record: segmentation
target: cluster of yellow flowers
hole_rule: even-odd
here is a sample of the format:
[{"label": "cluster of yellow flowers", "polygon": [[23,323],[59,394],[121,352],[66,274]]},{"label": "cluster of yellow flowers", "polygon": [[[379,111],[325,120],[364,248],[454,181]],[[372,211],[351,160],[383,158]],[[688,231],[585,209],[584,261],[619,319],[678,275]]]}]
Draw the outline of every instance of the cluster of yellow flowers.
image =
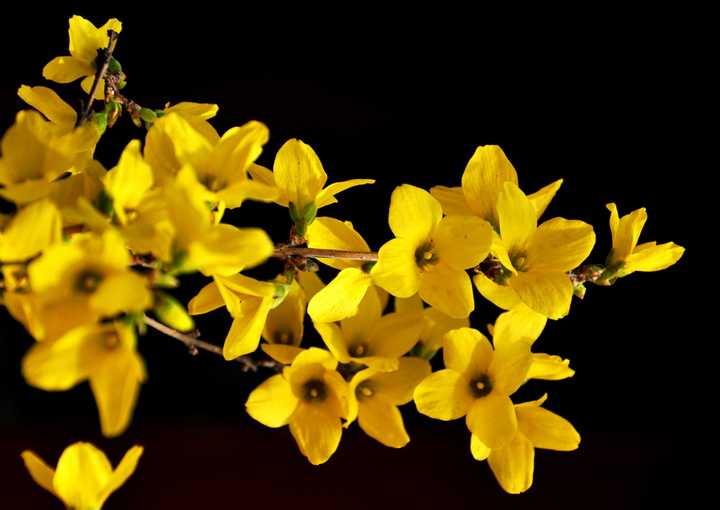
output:
[{"label": "cluster of yellow flowers", "polygon": [[[47,391],[66,390],[88,379],[97,404],[103,435],[117,436],[127,428],[146,371],[135,344],[153,315],[180,335],[194,330],[192,316],[225,307],[232,319],[221,353],[229,361],[261,349],[282,369],[253,391],[245,404],[249,415],[269,427],[288,426],[302,454],[313,464],[323,464],[337,449],[343,430],[357,420],[361,429],[380,443],[398,449],[410,441],[398,407],[413,401],[422,414],[445,421],[466,416],[472,456],[488,462],[503,489],[514,494],[528,489],[532,483],[534,449],[574,450],[581,438],[569,422],[543,407],[546,397],[516,405],[510,398],[528,379],[560,380],[574,375],[567,359],[530,350],[549,320],[567,316],[573,295],[583,296],[585,282],[607,285],[635,271],[656,271],[676,263],[685,249],[674,244],[637,243],[647,215],[643,208],[620,218],[615,204],[609,204],[613,247],[604,265],[583,265],[596,241],[591,224],[557,217],[537,223],[563,181],[558,180],[529,195],[519,188],[516,170],[498,146],[479,146],[466,167],[459,187],[436,186],[429,191],[404,183],[392,192],[388,221],[394,237],[374,253],[350,222],[316,214],[320,208],[335,203],[338,192],[374,182],[371,178],[331,183],[316,152],[301,140],[289,139],[276,154],[272,170],[255,163],[270,135],[266,126],[254,120],[219,134],[208,121],[219,111],[216,105],[185,102],[155,110],[143,108],[122,95],[126,75],[111,53],[122,24],[113,18],[100,28],[78,16],[70,18],[70,56],[55,57],[43,70],[44,78],[64,84],[83,78],[82,88],[104,104],[102,111],[79,115],[50,88],[22,86],[17,93],[35,110],[21,111],[1,140],[0,195],[17,208],[0,219],[0,261],[2,272],[2,303],[37,341],[21,362],[26,382]],[[30,452],[22,454],[34,479],[75,509],[95,508],[132,473],[142,449],[132,449],[114,473],[103,453],[81,442],[66,449],[55,473]],[[288,243],[276,246],[261,228],[238,228],[222,221],[226,209],[240,208],[246,199],[286,206],[293,224]],[[92,156],[99,139],[123,112],[147,131],[143,140],[128,142],[116,165],[108,170]],[[475,308],[473,284],[484,298],[505,310],[488,329],[491,339],[470,326],[469,315]],[[198,271],[212,280],[184,307],[167,292],[178,285],[177,275]],[[272,281],[260,281],[242,273],[274,256],[285,259],[285,270]],[[308,345],[303,331],[306,311],[326,348]],[[316,274],[313,259],[339,271],[326,286]],[[444,368],[433,372],[429,361],[441,348]]]}]

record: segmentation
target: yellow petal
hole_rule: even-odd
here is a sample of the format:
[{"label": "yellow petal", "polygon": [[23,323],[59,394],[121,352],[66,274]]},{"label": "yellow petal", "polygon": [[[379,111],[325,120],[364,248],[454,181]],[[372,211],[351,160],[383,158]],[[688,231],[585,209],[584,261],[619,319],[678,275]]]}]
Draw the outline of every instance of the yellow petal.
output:
[{"label": "yellow petal", "polygon": [[505,395],[511,395],[526,381],[528,371],[532,362],[532,358],[530,350],[530,342],[522,339],[511,343],[497,346],[494,355],[492,363],[489,369],[489,373],[493,383],[493,389]]},{"label": "yellow petal", "polygon": [[366,434],[375,439],[386,446],[394,448],[400,448],[406,445],[410,440],[405,429],[402,416],[397,407],[384,399],[381,396],[377,395],[361,401],[359,407],[359,414],[358,419],[359,425]]},{"label": "yellow petal", "polygon": [[198,117],[205,120],[215,117],[219,109],[218,105],[206,103],[186,102],[181,102],[172,106],[166,105],[164,111],[166,114],[171,113],[177,113],[184,117]]},{"label": "yellow petal", "polygon": [[21,209],[10,222],[6,229],[0,236],[0,261],[23,261],[36,255],[51,245],[59,242],[62,238],[62,219],[60,212],[54,204],[48,200],[40,200]]},{"label": "yellow petal", "polygon": [[592,226],[581,221],[558,218],[553,218],[540,225],[527,246],[527,260],[526,265],[528,270],[547,271],[569,271],[576,268],[588,257],[595,243],[595,236]]},{"label": "yellow petal", "polygon": [[335,323],[315,323],[314,325],[324,342],[334,357],[339,361],[343,363],[348,363],[351,361],[346,342],[341,330]]},{"label": "yellow petal", "polygon": [[451,215],[470,216],[474,214],[467,204],[461,187],[434,186],[430,190],[431,195],[440,202],[445,215]]},{"label": "yellow petal", "polygon": [[368,355],[389,358],[399,358],[409,351],[418,341],[423,327],[422,314],[418,312],[402,313],[394,312],[381,317],[374,325],[367,339]]},{"label": "yellow petal", "polygon": [[[326,217],[317,217],[308,228],[306,237],[308,242],[308,247],[314,248],[340,250],[349,251],[370,252],[369,247],[360,234],[357,233],[349,222],[343,222],[334,218]],[[337,269],[344,269],[350,267],[360,267],[363,263],[358,261],[318,258],[319,261]]]},{"label": "yellow petal", "polygon": [[54,494],[53,479],[55,471],[50,467],[33,452],[29,450],[26,450],[20,453],[26,467],[34,481],[43,488]]},{"label": "yellow petal", "polygon": [[297,282],[293,281],[283,301],[269,312],[263,332],[263,338],[272,343],[276,342],[281,343],[295,345],[299,345],[303,336],[303,324],[305,313],[305,296],[303,291]]},{"label": "yellow petal", "polygon": [[488,146],[479,146],[465,168],[462,178],[462,189],[468,205],[477,216],[497,225],[496,206],[498,194],[502,191],[504,182],[508,181],[517,184],[518,180],[516,171],[499,146],[490,145]]},{"label": "yellow petal", "polygon": [[375,373],[372,378],[373,382],[376,387],[376,393],[393,405],[402,405],[412,400],[414,390],[420,382],[431,374],[431,370],[429,362],[421,358],[411,357],[404,357],[399,359],[399,365],[397,371]]},{"label": "yellow petal", "polygon": [[478,437],[471,433],[471,442],[470,447],[472,456],[478,461],[482,461],[487,459],[491,452],[491,449],[486,446]]},{"label": "yellow petal", "polygon": [[396,297],[409,297],[417,293],[420,286],[420,272],[415,260],[415,251],[417,247],[414,243],[406,239],[392,239],[384,244],[380,249],[378,255],[378,261],[371,270],[371,274],[375,283]]},{"label": "yellow petal", "polygon": [[63,56],[52,59],[43,69],[42,74],[45,79],[59,83],[70,83],[82,77],[87,76],[94,75],[94,68],[89,64],[71,56]]},{"label": "yellow petal", "polygon": [[316,273],[301,271],[297,273],[296,277],[305,294],[307,301],[310,301],[325,285]]},{"label": "yellow petal", "polygon": [[317,195],[316,204],[317,208],[323,207],[337,202],[335,195],[341,192],[354,187],[367,184],[375,184],[375,179],[350,179],[352,180],[341,181],[330,184]]},{"label": "yellow petal", "polygon": [[118,217],[122,224],[127,223],[126,209],[136,209],[146,192],[152,187],[153,181],[152,169],[144,160],[140,151],[140,140],[133,140],[125,148],[116,167],[109,171],[104,178],[105,188],[113,199],[113,206]]},{"label": "yellow petal", "polygon": [[441,220],[433,237],[434,251],[440,260],[456,269],[463,270],[476,266],[488,256],[492,240],[492,228],[488,222],[474,216],[450,216]]},{"label": "yellow petal", "polygon": [[127,271],[112,275],[104,279],[90,299],[90,306],[103,316],[112,316],[120,312],[140,312],[152,306],[152,296],[147,286],[147,280],[138,274]]},{"label": "yellow petal", "polygon": [[224,201],[229,209],[240,207],[246,199],[263,202],[272,202],[276,200],[278,196],[278,191],[276,187],[267,185],[251,180],[246,180],[232,184],[216,193],[218,200]]},{"label": "yellow petal", "polygon": [[84,509],[99,508],[101,493],[110,481],[112,473],[112,467],[104,453],[91,444],[82,442],[78,442],[66,448],[59,459],[53,481],[54,491],[66,505],[72,508]]},{"label": "yellow petal", "polygon": [[[632,253],[636,246],[641,232],[647,219],[647,213],[645,208],[640,208],[619,219],[613,240],[611,263],[622,262]],[[611,206],[614,208],[614,204],[607,205],[611,210],[611,219],[613,212]],[[615,215],[618,210],[615,209]]]},{"label": "yellow petal", "polygon": [[505,447],[498,449],[493,449],[488,458],[489,465],[501,487],[507,492],[513,494],[519,494],[529,489],[532,484],[534,467],[534,448],[528,439],[521,434],[517,434]]},{"label": "yellow petal", "polygon": [[461,373],[469,372],[476,373],[486,373],[493,359],[494,353],[491,345],[487,338],[477,330],[468,327],[464,327],[447,332],[443,341],[443,359],[445,367]]},{"label": "yellow petal", "polygon": [[49,120],[54,123],[67,129],[71,129],[75,126],[77,115],[74,109],[60,98],[52,89],[41,86],[30,87],[23,84],[18,91],[18,96],[45,116]]},{"label": "yellow petal", "polygon": [[208,313],[226,305],[216,283],[212,282],[203,287],[196,296],[192,298],[188,304],[188,312],[193,315]]},{"label": "yellow petal", "polygon": [[512,287],[497,284],[482,273],[478,273],[473,277],[473,281],[476,287],[482,296],[500,308],[507,310],[511,309],[521,304],[520,298]]},{"label": "yellow petal", "polygon": [[130,423],[140,389],[140,385],[145,379],[145,369],[141,358],[133,351],[123,349],[116,353],[106,356],[90,377],[90,383],[98,408],[103,436],[114,437],[123,433]]},{"label": "yellow petal", "polygon": [[410,241],[413,246],[413,250],[430,239],[442,217],[442,208],[439,202],[423,189],[408,184],[404,184],[395,188],[392,194],[389,215],[389,225],[395,236]]},{"label": "yellow petal", "polygon": [[342,428],[339,417],[330,415],[321,407],[316,405],[301,403],[297,408],[290,420],[290,430],[297,443],[300,450],[314,466],[326,462],[338,447],[342,433]]},{"label": "yellow petal", "polygon": [[610,212],[609,224],[611,232],[613,246],[615,246],[617,242],[617,233],[619,226],[620,221],[617,207],[615,203],[609,203],[605,206]]},{"label": "yellow petal", "polygon": [[283,364],[291,364],[299,354],[305,350],[301,348],[293,345],[275,344],[263,343],[265,344],[261,344],[261,349],[273,359]]},{"label": "yellow petal", "polygon": [[534,447],[562,451],[571,451],[578,448],[580,441],[580,436],[570,422],[556,414],[533,403],[516,405],[519,428],[523,435],[527,437]]},{"label": "yellow petal", "polygon": [[415,388],[413,397],[419,412],[433,418],[447,421],[459,418],[465,415],[473,403],[473,398],[469,388],[470,381],[457,371],[445,369],[434,373],[425,379]]},{"label": "yellow petal", "polygon": [[261,154],[263,145],[269,140],[269,130],[263,123],[253,120],[241,126],[231,128],[224,134],[213,150],[209,163],[209,167],[217,178],[226,183],[240,182],[246,180],[246,170]]},{"label": "yellow petal", "polygon": [[537,222],[535,208],[526,196],[517,185],[511,182],[506,182],[503,189],[498,197],[497,208],[501,237],[504,245],[511,252],[515,249],[524,249],[531,236],[535,233]]},{"label": "yellow petal", "polygon": [[440,311],[432,307],[423,310],[424,323],[425,325],[421,337],[424,352],[433,352],[439,349],[442,345],[443,336],[450,330],[464,327],[468,327],[470,323],[468,318],[460,319],[455,319]]},{"label": "yellow petal", "polygon": [[419,295],[416,294],[408,298],[394,298],[394,308],[396,312],[421,312],[425,309],[422,301]]},{"label": "yellow petal", "polygon": [[538,313],[521,303],[510,311],[502,313],[497,319],[494,326],[493,343],[496,349],[519,340],[534,341],[540,336],[546,324],[547,320],[546,316]]},{"label": "yellow petal", "polygon": [[281,147],[276,156],[273,167],[273,171],[276,185],[287,198],[299,211],[303,211],[306,206],[314,202],[327,181],[327,176],[315,151],[308,145],[297,139],[290,139]]},{"label": "yellow petal", "polygon": [[240,309],[234,319],[231,327],[226,337],[223,347],[223,355],[226,360],[230,360],[255,351],[258,347],[262,331],[268,314],[272,305],[272,299],[248,299],[242,302]]},{"label": "yellow petal", "polygon": [[383,305],[378,294],[372,286],[360,302],[356,314],[341,321],[341,328],[343,336],[347,339],[352,339],[356,341],[360,341],[367,342],[376,324],[380,319],[382,315]]},{"label": "yellow petal", "polygon": [[657,245],[654,243],[644,243],[636,247],[634,252],[627,259],[622,271],[625,273],[636,271],[648,272],[661,270],[671,266],[677,262],[684,254],[685,248],[672,242]]},{"label": "yellow petal", "polygon": [[459,319],[467,317],[474,308],[474,301],[471,280],[465,271],[452,268],[441,261],[421,274],[420,281],[419,294],[424,301],[453,318]]},{"label": "yellow petal", "polygon": [[357,314],[359,305],[372,283],[372,276],[359,269],[350,267],[343,270],[324,288],[313,297],[308,306],[308,313],[314,322],[335,322]]},{"label": "yellow petal", "polygon": [[532,363],[527,374],[527,379],[556,380],[562,380],[573,376],[575,372],[569,365],[569,359],[563,359],[559,356],[540,353],[532,353]]},{"label": "yellow petal", "polygon": [[490,448],[494,450],[507,444],[513,437],[517,430],[517,421],[515,412],[511,399],[493,389],[489,394],[474,400],[467,413],[466,422],[468,429]]},{"label": "yellow petal", "polygon": [[558,179],[552,183],[529,195],[528,198],[533,205],[536,211],[538,221],[553,198],[563,182],[563,179]]},{"label": "yellow petal", "polygon": [[103,27],[97,28],[89,21],[77,15],[70,17],[69,24],[70,53],[75,57],[86,62],[94,62],[97,56],[97,50],[101,48],[106,48],[109,41],[107,30],[111,29],[117,32],[121,32],[121,23],[115,18],[110,19]]},{"label": "yellow petal", "polygon": [[228,224],[220,224],[213,227],[205,237],[189,245],[189,255],[194,264],[208,274],[231,275],[248,268],[256,266],[269,258],[275,248],[268,235],[260,228],[238,228]]},{"label": "yellow petal", "polygon": [[[90,75],[85,77],[81,82],[81,87],[84,92],[89,95],[92,89],[94,82],[94,75]],[[104,88],[101,83],[96,90],[95,96],[95,100],[100,101],[104,101]]]},{"label": "yellow petal", "polygon": [[144,450],[143,447],[136,445],[129,449],[121,460],[117,467],[112,473],[109,482],[102,491],[99,497],[99,504],[102,505],[109,495],[121,487],[134,472],[141,456]]},{"label": "yellow petal", "polygon": [[246,403],[246,409],[249,415],[266,426],[275,428],[287,425],[298,404],[298,400],[293,393],[289,382],[281,375],[276,375],[267,379],[250,394]]},{"label": "yellow petal", "polygon": [[573,291],[572,283],[566,273],[560,272],[528,272],[518,274],[510,279],[509,284],[524,303],[535,311],[544,315],[551,319],[558,319],[568,315]]}]

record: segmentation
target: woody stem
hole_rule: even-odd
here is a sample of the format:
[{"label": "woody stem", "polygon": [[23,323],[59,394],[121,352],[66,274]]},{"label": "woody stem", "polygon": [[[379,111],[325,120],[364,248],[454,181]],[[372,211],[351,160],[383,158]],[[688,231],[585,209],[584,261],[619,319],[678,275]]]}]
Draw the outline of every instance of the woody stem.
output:
[{"label": "woody stem", "polygon": [[272,256],[276,258],[286,259],[292,257],[317,258],[326,258],[363,261],[370,262],[376,262],[378,259],[378,254],[375,252],[365,252],[325,249],[310,248],[304,247],[281,246],[275,248]]},{"label": "woody stem", "polygon": [[107,48],[102,51],[102,60],[97,69],[91,89],[89,94],[87,103],[81,115],[78,120],[78,125],[82,125],[84,123],[90,118],[92,111],[92,107],[97,91],[107,72],[110,61],[117,42],[118,33],[112,30],[108,30],[109,43]]}]

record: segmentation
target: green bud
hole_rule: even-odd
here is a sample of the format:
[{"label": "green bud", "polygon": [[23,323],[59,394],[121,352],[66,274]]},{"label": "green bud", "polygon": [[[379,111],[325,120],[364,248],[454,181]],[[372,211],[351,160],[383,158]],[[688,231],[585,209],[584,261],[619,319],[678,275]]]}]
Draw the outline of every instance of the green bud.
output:
[{"label": "green bud", "polygon": [[152,312],[157,316],[160,321],[178,331],[185,333],[192,331],[195,327],[194,322],[187,311],[186,307],[184,306],[172,296],[164,292],[155,291],[155,305]]},{"label": "green bud", "polygon": [[314,202],[306,205],[303,211],[303,215],[302,219],[306,225],[310,225],[314,221],[317,211],[317,207]]},{"label": "green bud", "polygon": [[155,115],[159,118],[164,116],[165,115],[165,111],[160,109],[155,109],[157,110],[154,110]]},{"label": "green bud", "polygon": [[179,281],[176,277],[166,273],[160,272],[154,277],[153,284],[158,287],[167,288],[175,288],[179,286]]},{"label": "green bud", "polygon": [[575,286],[573,291],[575,296],[579,298],[579,299],[583,299],[585,296],[586,292],[586,288],[583,283],[580,283]]},{"label": "green bud", "polygon": [[148,123],[152,124],[157,118],[157,117],[156,113],[152,110],[148,108],[142,107],[139,114],[141,119]]},{"label": "green bud", "polygon": [[108,126],[108,116],[106,112],[99,112],[94,114],[94,119],[97,126],[101,134],[105,133]]},{"label": "green bud", "polygon": [[273,303],[272,308],[275,308],[281,304],[287,296],[290,288],[290,284],[275,282],[275,292],[273,296]]},{"label": "green bud", "polygon": [[196,268],[190,266],[190,260],[188,252],[183,250],[174,251],[171,262],[169,264],[167,271],[171,276],[176,274],[194,272]]},{"label": "green bud", "polygon": [[288,205],[289,210],[289,214],[292,221],[296,224],[300,221],[300,216],[294,203],[290,202]]},{"label": "green bud", "polygon": [[112,216],[114,212],[114,205],[112,197],[103,188],[100,192],[94,203],[95,207],[103,214],[107,216]]},{"label": "green bud", "polygon": [[120,63],[115,57],[111,57],[108,64],[108,72],[112,74],[118,74],[122,73],[122,67]]}]

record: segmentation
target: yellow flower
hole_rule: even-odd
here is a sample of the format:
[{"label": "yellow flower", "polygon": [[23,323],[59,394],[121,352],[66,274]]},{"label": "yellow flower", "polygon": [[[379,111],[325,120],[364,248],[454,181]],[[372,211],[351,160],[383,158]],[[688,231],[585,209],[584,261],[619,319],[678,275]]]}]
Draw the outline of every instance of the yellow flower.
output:
[{"label": "yellow flower", "polygon": [[228,277],[214,275],[214,281],[206,286],[189,302],[188,307],[189,313],[194,315],[206,313],[225,306],[233,319],[232,325],[226,337],[223,348],[223,356],[227,361],[255,351],[258,347],[269,313],[275,301],[276,291],[276,284],[258,281],[240,274],[236,274]]},{"label": "yellow flower", "polygon": [[[340,271],[336,277],[313,297],[308,306],[308,313],[314,322],[319,323],[338,321],[357,314],[359,304],[372,284],[372,278],[370,274],[370,265],[361,261],[319,258],[318,260]],[[328,217],[317,217],[308,228],[306,236],[308,247],[313,248],[366,252],[371,251],[361,235],[355,231],[351,223]]]},{"label": "yellow flower", "polygon": [[398,370],[390,372],[382,372],[372,368],[364,369],[353,376],[349,389],[349,416],[345,428],[357,418],[359,425],[367,434],[386,446],[400,448],[406,445],[410,440],[405,429],[402,416],[397,406],[411,402],[414,389],[418,383],[429,375],[431,371],[429,363],[421,358],[404,357],[399,360]]},{"label": "yellow flower", "polygon": [[615,204],[611,203],[606,205],[611,214],[610,219],[610,227],[612,235],[612,250],[608,256],[607,265],[614,278],[626,276],[636,271],[646,272],[662,270],[676,263],[682,256],[685,250],[682,246],[669,242],[659,245],[655,242],[637,243],[641,232],[647,219],[647,214],[645,208],[638,209],[620,218]]},{"label": "yellow flower", "polygon": [[50,467],[32,451],[24,450],[21,455],[26,467],[34,481],[63,501],[67,508],[75,510],[100,510],[109,495],[121,487],[134,472],[144,448],[135,445],[127,452],[114,471],[105,454],[90,443],[79,442],[66,447],[58,461],[56,471]]},{"label": "yellow flower", "polygon": [[133,328],[120,322],[93,324],[75,328],[56,340],[36,343],[24,357],[22,363],[22,372],[29,385],[48,391],[61,391],[69,389],[88,379],[98,407],[103,435],[110,437],[121,435],[129,424],[139,391],[140,384],[146,379],[144,363],[136,350],[136,338]]},{"label": "yellow flower", "polygon": [[341,320],[339,326],[334,323],[314,323],[315,328],[336,359],[342,363],[354,362],[364,364],[382,371],[396,370],[398,366],[398,359],[406,353],[417,343],[423,324],[419,313],[392,313],[382,316],[381,302],[376,292],[370,291],[360,303],[357,315]]},{"label": "yellow flower", "polygon": [[100,237],[92,235],[77,235],[68,243],[52,245],[36,260],[29,265],[28,272],[31,288],[41,299],[43,303],[40,320],[45,327],[40,339],[56,337],[79,325],[90,323],[104,317],[111,317],[123,312],[140,312],[150,307],[152,300],[146,279],[128,268],[131,260],[122,238],[116,231],[108,230]]},{"label": "yellow flower", "polygon": [[409,297],[417,293],[425,302],[454,318],[466,318],[475,307],[470,279],[465,270],[479,264],[488,254],[492,237],[491,227],[485,220],[471,216],[450,216],[442,218],[441,204],[427,192],[419,188],[407,184],[397,187],[392,193],[389,216],[390,227],[396,237],[383,245],[379,251],[379,258],[371,273],[375,283],[396,297]]},{"label": "yellow flower", "polygon": [[62,219],[56,206],[50,200],[40,200],[21,209],[10,221],[4,231],[0,233],[0,262],[4,262],[3,270],[8,262],[22,262],[35,256],[50,246],[62,240]]},{"label": "yellow flower", "polygon": [[[155,172],[156,181],[161,185],[173,179],[185,164],[191,166],[199,182],[215,202],[220,201],[230,208],[239,207],[245,199],[270,201],[276,198],[278,192],[272,187],[249,179],[247,171],[250,166],[262,152],[262,146],[268,141],[269,131],[265,125],[256,121],[251,121],[242,126],[231,128],[220,137],[202,117],[204,111],[207,116],[207,105],[196,105],[192,107],[186,102],[170,108],[170,112],[154,122],[146,138],[145,157]],[[195,112],[195,116],[190,118],[190,112]]]},{"label": "yellow flower", "polygon": [[[57,57],[50,61],[43,69],[43,78],[59,83],[69,83],[83,77],[81,84],[84,91],[89,94],[91,90],[96,70],[97,50],[107,48],[109,42],[108,29],[120,33],[122,29],[122,23],[114,18],[109,19],[102,27],[97,28],[89,21],[75,14],[69,20],[69,49],[70,55]],[[101,85],[95,99],[103,99],[105,94]]]},{"label": "yellow flower", "polygon": [[58,130],[64,133],[70,132],[75,128],[77,121],[77,114],[75,110],[58,96],[52,89],[42,86],[36,86],[32,87],[25,85],[21,85],[17,92],[19,97],[28,104],[33,107],[58,128]]},{"label": "yellow flower", "polygon": [[[488,221],[497,229],[499,227],[496,207],[498,195],[502,190],[505,182],[511,182],[518,185],[518,177],[514,168],[500,147],[495,145],[478,146],[466,167],[462,177],[462,187],[454,187],[436,186],[431,189],[431,194],[441,202],[445,215],[475,215]],[[544,187],[540,190],[528,196],[536,211],[538,219],[542,214],[563,182],[560,179]]]},{"label": "yellow flower", "polygon": [[342,433],[341,419],[346,418],[348,413],[348,385],[336,370],[337,362],[327,351],[311,347],[297,356],[290,367],[286,367],[281,375],[272,376],[255,389],[247,399],[246,408],[249,415],[266,426],[276,428],[288,425],[293,436],[300,450],[312,464],[317,465],[326,462],[338,447]]},{"label": "yellow flower", "polygon": [[44,120],[38,112],[28,110],[17,113],[15,124],[8,129],[3,136],[0,149],[0,186],[0,196],[21,205],[48,196],[51,191],[53,182],[67,172],[75,173],[86,166],[99,137],[99,132],[92,122],[66,133],[51,122]]},{"label": "yellow flower", "polygon": [[517,429],[517,421],[510,396],[524,383],[532,360],[528,343],[520,341],[498,346],[494,352],[489,341],[477,329],[461,328],[447,333],[444,339],[443,350],[444,363],[447,368],[434,373],[420,383],[414,391],[414,399],[418,409],[421,413],[440,420],[452,420],[465,416],[468,429],[490,447],[499,448],[511,440]]},{"label": "yellow flower", "polygon": [[192,126],[194,130],[200,133],[204,136],[212,143],[216,143],[219,138],[218,134],[214,127],[206,121],[214,117],[219,110],[218,105],[207,103],[182,102],[172,105],[167,102],[163,111],[163,115],[174,113],[179,115]]},{"label": "yellow flower", "polygon": [[524,492],[532,486],[534,467],[534,448],[548,449],[559,451],[571,451],[579,448],[580,436],[572,425],[565,419],[541,407],[548,395],[544,395],[540,400],[515,405],[518,426],[515,434],[507,444],[498,448],[490,448],[476,435],[471,436],[471,451],[474,458],[481,461],[487,459],[489,465],[501,487],[509,493],[516,494]]},{"label": "yellow flower", "polygon": [[535,311],[553,319],[563,318],[569,311],[573,290],[573,286],[567,272],[577,267],[590,253],[596,240],[592,226],[581,221],[554,218],[537,226],[537,211],[526,195],[513,182],[505,182],[497,201],[497,207],[500,235],[493,241],[492,252],[505,269],[505,284],[498,284],[480,272],[473,280],[483,296],[501,308],[511,309],[521,302]]},{"label": "yellow flower", "polygon": [[289,287],[285,296],[268,314],[262,336],[268,343],[262,345],[262,349],[273,358],[286,364],[291,364],[294,359],[302,350],[299,346],[303,336],[306,301],[305,292],[297,281],[293,280]]},{"label": "yellow flower", "polygon": [[453,318],[433,307],[424,307],[421,298],[417,294],[409,298],[395,298],[395,311],[400,312],[422,312],[423,328],[420,334],[418,344],[412,352],[424,358],[429,359],[442,347],[442,340],[445,334],[450,330],[465,327],[469,327],[470,323],[469,318],[457,319]]},{"label": "yellow flower", "polygon": [[[536,312],[521,303],[511,310],[500,314],[492,328],[493,342],[496,349],[519,341],[527,343],[532,346],[544,329],[548,318]],[[569,360],[563,359],[559,356],[542,353],[532,353],[532,362],[526,377],[528,379],[557,380],[573,377],[575,371],[569,367]]]},{"label": "yellow flower", "polygon": [[198,269],[207,275],[215,274],[229,276],[264,262],[272,253],[274,246],[267,234],[260,228],[238,228],[225,223],[216,224],[216,218],[207,203],[212,196],[198,181],[191,166],[186,166],[178,173],[175,182],[164,187],[164,198],[169,218],[174,229],[174,256],[179,259],[177,269],[181,271],[191,271]]},{"label": "yellow flower", "polygon": [[331,184],[326,187],[327,175],[318,156],[310,146],[297,139],[289,139],[276,154],[272,172],[266,168],[256,165],[250,168],[250,173],[256,181],[277,187],[279,195],[274,201],[280,205],[290,208],[294,220],[303,221],[304,226],[311,224],[318,209],[337,202],[336,194],[353,187],[361,185],[374,183],[375,179],[352,179]]}]

